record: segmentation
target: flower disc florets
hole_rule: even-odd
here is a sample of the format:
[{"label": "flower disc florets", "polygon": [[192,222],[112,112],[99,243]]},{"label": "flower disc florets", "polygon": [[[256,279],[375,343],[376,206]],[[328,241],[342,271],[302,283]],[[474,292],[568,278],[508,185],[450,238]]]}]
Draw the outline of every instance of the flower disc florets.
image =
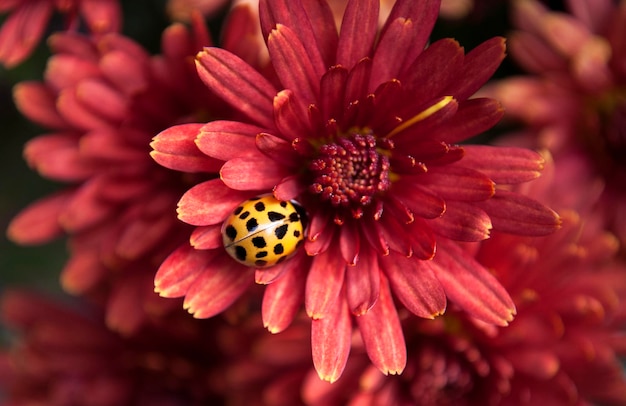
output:
[{"label": "flower disc florets", "polygon": [[362,216],[362,207],[369,205],[377,194],[388,190],[391,184],[389,171],[390,167],[389,159],[379,147],[376,139],[372,132],[367,130],[360,132],[353,132],[346,137],[340,138],[334,142],[322,145],[319,149],[317,158],[313,159],[309,166],[313,179],[309,190],[335,206],[350,208],[356,218]]}]

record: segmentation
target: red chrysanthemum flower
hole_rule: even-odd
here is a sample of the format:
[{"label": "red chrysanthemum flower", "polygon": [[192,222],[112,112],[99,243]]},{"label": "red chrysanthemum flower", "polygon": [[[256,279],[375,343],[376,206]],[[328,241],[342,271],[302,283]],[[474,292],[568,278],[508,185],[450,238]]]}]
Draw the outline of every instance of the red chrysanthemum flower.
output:
[{"label": "red chrysanthemum flower", "polygon": [[[24,154],[28,164],[46,178],[70,184],[67,188],[32,204],[15,217],[8,229],[8,237],[19,244],[37,244],[46,242],[64,233],[70,235],[70,257],[60,277],[64,290],[76,294],[109,292],[104,299],[109,301],[109,326],[129,332],[138,326],[146,313],[163,311],[173,305],[153,294],[153,272],[167,254],[188,237],[189,229],[171,215],[180,194],[187,188],[185,178],[191,182],[192,176],[168,170],[154,163],[149,154],[149,142],[154,135],[170,125],[207,118],[224,110],[221,103],[204,90],[194,71],[193,56],[209,39],[204,26],[197,20],[193,32],[182,25],[173,25],[165,31],[162,41],[163,55],[151,56],[136,43],[118,34],[110,34],[97,38],[68,33],[54,34],[49,41],[54,54],[48,62],[44,82],[23,82],[16,85],[14,95],[19,110],[32,121],[50,129],[49,133],[35,138],[27,143]],[[213,165],[205,159],[196,168],[197,180],[216,176],[218,161]]]},{"label": "red chrysanthemum flower", "polygon": [[385,376],[370,363],[359,335],[353,337],[353,349],[341,379],[332,385],[319,380],[314,370],[307,370],[308,329],[301,319],[296,320],[284,336],[271,341],[252,328],[242,327],[236,331],[224,330],[233,346],[225,351],[222,381],[226,392],[233,391],[242,404],[285,405],[336,405],[355,404],[378,405],[565,405],[588,404],[621,405],[626,402],[626,380],[620,360],[626,350],[623,332],[626,310],[626,264],[616,259],[617,245],[615,237],[602,229],[601,213],[592,210],[602,190],[602,183],[590,177],[578,157],[570,157],[558,164],[556,173],[534,183],[528,193],[537,198],[546,198],[558,209],[563,209],[564,227],[549,237],[533,238],[495,233],[490,239],[479,244],[467,244],[467,253],[492,270],[511,294],[518,310],[516,317],[506,329],[487,325],[454,308],[434,320],[419,319],[404,310],[401,315],[408,351],[407,366],[401,376]]},{"label": "red chrysanthemum flower", "polygon": [[40,41],[55,10],[67,17],[67,30],[75,29],[79,24],[79,16],[84,20],[90,32],[94,35],[99,35],[119,31],[121,27],[121,12],[118,0],[69,0],[65,1],[47,0],[5,0],[0,3],[0,13],[11,12],[0,28],[0,63],[9,68],[18,64],[27,58]]},{"label": "red chrysanthemum flower", "polygon": [[[183,169],[188,144],[192,139],[207,157],[224,161],[219,178],[201,183],[187,191],[177,205],[180,220],[198,226],[191,236],[192,247],[182,246],[163,263],[155,279],[156,289],[163,297],[185,297],[184,306],[197,317],[209,317],[223,310],[250,286],[255,271],[257,283],[268,284],[263,301],[263,322],[271,332],[281,331],[289,324],[303,302],[312,319],[313,361],[321,377],[333,381],[339,377],[348,355],[354,317],[373,363],[386,373],[401,373],[407,356],[393,296],[419,317],[433,318],[445,311],[446,296],[471,314],[487,322],[506,325],[516,312],[510,297],[490,273],[464,253],[453,240],[478,241],[487,238],[491,229],[530,235],[548,234],[558,228],[558,216],[541,204],[499,186],[535,179],[544,165],[540,155],[525,149],[455,145],[493,126],[503,114],[499,104],[492,99],[467,99],[491,76],[504,56],[504,39],[493,38],[466,55],[457,42],[448,38],[425,46],[439,11],[439,1],[397,1],[381,31],[378,27],[378,0],[348,2],[339,33],[335,29],[333,14],[326,2],[268,0],[260,3],[261,26],[282,91],[233,54],[219,48],[207,48],[197,56],[198,73],[207,86],[247,117],[245,121],[215,121],[202,126],[189,125],[170,128],[155,138],[153,157],[166,165],[161,156],[179,153],[178,169]],[[224,251],[220,234],[223,221],[245,199],[271,192],[278,200],[298,200],[309,217],[305,246],[293,258],[274,267],[256,270],[234,261]]]},{"label": "red chrysanthemum flower", "polygon": [[597,173],[601,174],[607,183],[603,205],[608,214],[607,223],[620,239],[626,245],[626,197],[624,185],[626,181],[626,32],[626,2],[582,0],[565,2],[572,14],[552,11],[535,0],[517,0],[512,10],[512,17],[517,30],[513,32],[510,39],[512,57],[532,75],[508,78],[494,86],[489,93],[503,102],[510,118],[520,119],[526,124],[540,130],[536,146],[549,148],[557,159],[560,153],[575,149],[584,151]]},{"label": "red chrysanthemum flower", "polygon": [[204,321],[191,320],[186,313],[171,314],[154,325],[146,326],[131,338],[121,336],[107,329],[102,312],[83,303],[62,303],[32,292],[20,291],[4,292],[1,304],[1,317],[3,325],[13,333],[14,342],[7,348],[0,349],[0,388],[4,405],[97,405],[101,406],[124,405],[193,405],[224,404],[215,389],[212,366],[221,358],[217,337],[226,324],[218,318]]}]

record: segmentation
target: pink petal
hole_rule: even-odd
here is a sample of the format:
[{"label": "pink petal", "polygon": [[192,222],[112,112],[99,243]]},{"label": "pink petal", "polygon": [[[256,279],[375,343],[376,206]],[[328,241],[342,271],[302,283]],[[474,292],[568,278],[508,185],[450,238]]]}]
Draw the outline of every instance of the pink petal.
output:
[{"label": "pink petal", "polygon": [[492,274],[454,243],[440,239],[438,253],[432,263],[435,269],[436,275],[443,286],[447,297],[471,315],[487,323],[505,326],[512,320],[515,313],[515,305],[507,292]]},{"label": "pink petal", "polygon": [[287,168],[281,166],[273,160],[264,156],[250,157],[235,158],[228,161],[223,165],[220,171],[220,176],[223,182],[229,187],[236,190],[271,190],[285,177],[289,175]]},{"label": "pink petal", "polygon": [[313,320],[311,324],[311,336],[313,363],[320,379],[330,382],[335,382],[342,374],[346,364],[350,350],[352,330],[352,323],[346,302],[341,296],[335,305],[331,307],[325,317],[321,319]]},{"label": "pink petal", "polygon": [[128,54],[122,51],[110,51],[101,57],[99,63],[99,67],[103,76],[109,81],[121,92],[125,94],[129,97],[132,97],[146,91],[150,87],[150,82],[146,75],[146,71],[148,62],[147,58],[135,58],[134,55]]},{"label": "pink petal", "polygon": [[496,194],[490,199],[483,202],[476,203],[490,216],[494,230],[520,235],[537,236],[548,235],[560,228],[561,220],[557,213],[537,201],[525,196],[515,193],[503,190],[498,190]]},{"label": "pink petal", "polygon": [[367,353],[373,364],[384,374],[400,375],[405,368],[407,360],[407,352],[402,329],[396,308],[392,298],[387,279],[381,274],[381,288],[378,302],[365,314],[356,318]]},{"label": "pink petal", "polygon": [[413,255],[412,243],[406,237],[406,229],[405,224],[399,223],[395,217],[387,215],[383,217],[380,221],[373,223],[380,226],[379,228],[379,232],[383,237],[391,250],[404,256],[409,257]]},{"label": "pink petal", "polygon": [[453,240],[462,241],[480,241],[489,238],[492,225],[490,218],[484,211],[472,204],[455,201],[449,203],[444,214],[440,217],[428,221],[429,225],[436,234]]},{"label": "pink petal", "polygon": [[271,333],[275,334],[283,331],[289,326],[297,314],[302,304],[305,293],[306,271],[306,255],[299,255],[285,262],[286,269],[280,278],[267,286],[263,297],[262,310],[263,324]]},{"label": "pink petal", "polygon": [[311,60],[309,60],[305,47],[298,39],[295,33],[289,27],[279,24],[270,34],[268,40],[268,48],[272,62],[281,83],[285,89],[290,89],[307,105],[315,102],[319,94],[320,75],[318,75]]},{"label": "pink petal", "polygon": [[196,136],[200,131],[202,124],[184,124],[171,127],[155,136],[150,144],[153,149],[150,155],[155,161],[161,165],[170,169],[191,173],[198,172],[203,172],[216,173],[220,168],[223,162],[219,160],[208,157],[199,150],[195,143]]},{"label": "pink petal", "polygon": [[501,63],[505,56],[505,39],[501,37],[495,37],[484,42],[472,50],[465,56],[464,69],[457,82],[446,89],[446,93],[452,95],[458,100],[465,100],[475,93],[494,73]]},{"label": "pink petal", "polygon": [[196,58],[196,64],[199,76],[202,80],[213,92],[221,97],[232,106],[247,116],[259,125],[270,129],[274,127],[272,111],[272,100],[276,92],[275,87],[260,74],[238,57],[224,50],[218,48],[208,47],[198,54]]},{"label": "pink petal", "polygon": [[42,83],[28,81],[24,81],[15,85],[13,89],[13,95],[15,103],[21,113],[36,123],[49,128],[66,128],[67,125],[65,121],[56,109],[56,101],[55,96],[51,90]]},{"label": "pink petal", "polygon": [[259,155],[257,150],[255,141],[256,135],[265,130],[256,126],[238,122],[230,121],[212,121],[201,127],[196,140],[196,145],[202,152],[210,157],[225,161],[238,157],[254,156]]},{"label": "pink petal", "polygon": [[35,245],[48,242],[62,235],[63,231],[58,220],[60,213],[72,197],[73,191],[69,190],[48,196],[31,204],[24,209],[15,217],[11,221],[7,230],[7,235],[9,239],[16,243],[23,245]]},{"label": "pink petal", "polygon": [[470,145],[464,147],[466,153],[460,165],[479,171],[487,176],[497,184],[514,184],[528,181],[539,177],[544,166],[545,161],[538,153],[524,148],[506,147],[497,147],[485,145]]},{"label": "pink petal", "polygon": [[154,282],[156,293],[163,297],[169,297],[171,298],[185,296],[190,288],[207,265],[222,253],[218,250],[197,250],[185,244],[181,246],[169,255],[160,266],[156,274]]},{"label": "pink petal", "polygon": [[504,114],[504,110],[500,104],[496,100],[485,98],[475,98],[460,103],[458,110],[454,116],[446,122],[432,134],[432,138],[452,144],[469,138],[479,134],[491,128],[498,123]]},{"label": "pink petal", "polygon": [[49,58],[45,74],[45,80],[47,85],[58,95],[65,90],[68,91],[73,91],[74,87],[84,80],[95,78],[99,78],[101,74],[100,70],[95,60],[88,60],[72,54],[68,53],[66,54],[55,54]]},{"label": "pink petal", "polygon": [[64,208],[60,216],[59,220],[65,229],[72,232],[78,232],[86,229],[100,222],[112,217],[116,211],[116,207],[101,199],[101,192],[106,186],[107,177],[95,177],[82,184],[80,188],[76,190],[73,197]]},{"label": "pink petal", "polygon": [[414,257],[423,260],[431,260],[435,254],[436,248],[436,241],[435,236],[431,228],[424,219],[416,218],[414,222],[406,225],[406,234],[411,245]]},{"label": "pink petal", "polygon": [[341,25],[337,50],[336,63],[350,70],[361,58],[371,56],[374,42],[378,29],[379,0],[349,0],[346,7]]},{"label": "pink petal", "polygon": [[446,308],[446,297],[443,287],[435,275],[430,261],[423,261],[412,258],[408,258],[395,254],[382,258],[382,269],[389,279],[390,284],[394,294],[407,309],[417,316],[425,318],[432,319],[436,316],[443,314]]},{"label": "pink petal", "polygon": [[307,278],[305,297],[305,308],[308,315],[314,319],[322,319],[329,316],[337,306],[339,298],[343,287],[346,265],[336,246],[331,246],[328,250],[315,256],[311,264]]},{"label": "pink petal", "polygon": [[568,69],[568,61],[562,56],[557,53],[541,38],[529,33],[523,32],[513,32],[508,39],[510,52],[515,61],[523,68],[528,71],[533,72],[556,71]]},{"label": "pink petal", "polygon": [[119,93],[113,88],[102,80],[103,79],[87,79],[80,82],[76,87],[76,92],[78,100],[93,112],[104,118],[111,121],[120,122],[125,119],[128,113],[130,101],[123,94]]},{"label": "pink petal", "polygon": [[[177,220],[172,216],[161,216],[158,218],[149,217],[145,218],[139,218],[126,226],[118,238],[117,245],[115,251],[121,257],[127,260],[137,259],[148,252],[168,237],[179,224]],[[171,212],[173,215],[173,204]]]},{"label": "pink petal", "polygon": [[381,277],[376,253],[371,250],[365,250],[362,258],[353,266],[346,267],[346,296],[350,310],[355,316],[360,316],[368,312],[376,302],[379,296],[380,281]]},{"label": "pink petal", "polygon": [[205,266],[189,288],[185,297],[183,307],[196,318],[208,318],[216,315],[220,313],[230,306],[239,296],[253,284],[253,268],[244,267],[224,253],[216,257],[212,262]]},{"label": "pink petal", "polygon": [[251,193],[236,191],[227,187],[220,179],[215,179],[198,184],[186,192],[179,201],[177,211],[179,219],[189,224],[201,226],[217,224],[222,222],[241,202],[251,197]]}]

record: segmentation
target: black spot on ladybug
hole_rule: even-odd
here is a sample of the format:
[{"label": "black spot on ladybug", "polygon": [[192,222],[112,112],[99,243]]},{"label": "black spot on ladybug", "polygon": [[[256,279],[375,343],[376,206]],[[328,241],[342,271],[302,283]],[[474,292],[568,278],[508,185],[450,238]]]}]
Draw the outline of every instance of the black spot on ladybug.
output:
[{"label": "black spot on ladybug", "polygon": [[280,243],[279,243],[275,245],[273,249],[274,254],[279,255],[283,253],[284,252],[284,248],[282,244]]},{"label": "black spot on ladybug", "polygon": [[264,267],[267,263],[267,261],[265,260],[258,259],[255,261],[255,265],[259,267]]},{"label": "black spot on ladybug", "polygon": [[253,245],[257,248],[263,248],[267,245],[264,237],[260,236],[255,236],[257,237],[253,237],[252,240]]},{"label": "black spot on ladybug", "polygon": [[234,212],[234,215],[237,215],[242,212],[243,208],[243,206],[240,206],[236,208]]},{"label": "black spot on ladybug", "polygon": [[279,240],[284,238],[288,230],[289,225],[287,224],[283,224],[275,229],[274,233],[277,239],[279,239]]},{"label": "black spot on ladybug", "polygon": [[268,255],[268,251],[260,251],[256,253],[255,257],[258,258],[263,258],[267,256]]},{"label": "black spot on ladybug", "polygon": [[294,230],[293,235],[295,236],[293,237],[299,238],[301,234],[299,230]]},{"label": "black spot on ladybug", "polygon": [[282,201],[279,203],[281,207],[285,208],[287,206],[287,202],[286,201]]},{"label": "black spot on ladybug", "polygon": [[247,218],[248,216],[249,218],[250,212],[248,211],[246,211],[240,214],[242,215],[238,216],[240,217],[238,218],[243,220]]},{"label": "black spot on ladybug", "polygon": [[285,218],[285,215],[277,212],[271,211],[269,211],[268,214],[268,219],[273,222],[276,222],[281,220]]},{"label": "black spot on ladybug", "polygon": [[232,225],[228,225],[225,229],[224,231],[226,235],[231,241],[234,240],[237,234],[237,230]]},{"label": "black spot on ladybug", "polygon": [[299,221],[300,217],[297,212],[294,212],[290,214],[289,219],[290,222],[295,222]]},{"label": "black spot on ladybug", "polygon": [[241,261],[245,261],[247,254],[247,253],[244,247],[237,245],[236,247],[235,245],[235,250],[236,258]]},{"label": "black spot on ladybug", "polygon": [[256,211],[261,212],[263,212],[265,209],[265,205],[262,201],[255,203],[254,207]]},{"label": "black spot on ladybug", "polygon": [[246,229],[250,232],[254,231],[258,226],[258,222],[257,222],[256,218],[250,218],[246,223]]}]

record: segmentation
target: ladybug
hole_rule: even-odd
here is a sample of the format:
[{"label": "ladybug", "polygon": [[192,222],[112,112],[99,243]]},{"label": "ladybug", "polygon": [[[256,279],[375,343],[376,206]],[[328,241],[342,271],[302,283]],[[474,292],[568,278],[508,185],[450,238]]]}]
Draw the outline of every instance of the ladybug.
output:
[{"label": "ladybug", "polygon": [[306,218],[304,210],[296,201],[281,201],[276,199],[270,194],[266,194],[242,202],[229,216],[222,225],[222,238],[225,249],[229,255],[242,264],[259,268],[267,268],[280,263],[292,256],[303,243]]}]

